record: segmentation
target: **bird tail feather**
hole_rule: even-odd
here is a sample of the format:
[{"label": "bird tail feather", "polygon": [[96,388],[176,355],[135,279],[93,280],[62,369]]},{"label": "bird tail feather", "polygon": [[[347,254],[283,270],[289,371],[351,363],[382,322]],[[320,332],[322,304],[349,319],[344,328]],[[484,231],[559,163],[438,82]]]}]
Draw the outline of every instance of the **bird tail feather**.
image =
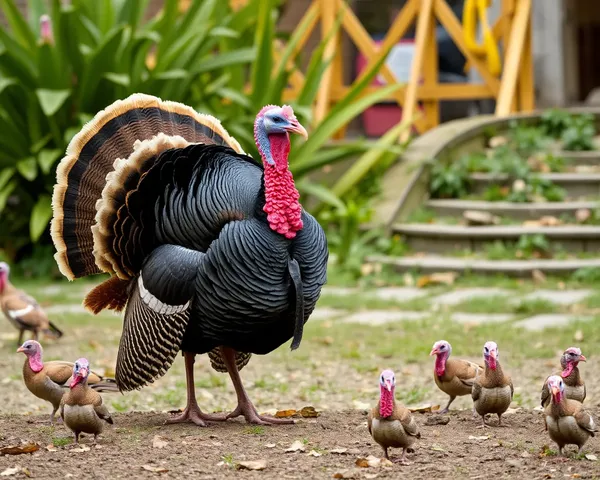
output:
[{"label": "bird tail feather", "polygon": [[53,322],[49,322],[49,328],[43,331],[44,334],[54,338],[57,339],[62,337],[63,333]]},{"label": "bird tail feather", "polygon": [[296,298],[295,301],[295,326],[292,344],[291,345],[291,350],[297,349],[300,345],[302,339],[304,323],[305,323],[304,312],[304,303],[303,284],[299,264],[295,259],[291,259],[288,264],[288,269],[295,287]]},{"label": "bird tail feather", "polygon": [[202,114],[183,104],[165,101],[151,95],[135,94],[123,100],[116,101],[98,114],[73,137],[57,169],[57,179],[52,198],[53,216],[51,227],[51,235],[57,251],[55,258],[62,274],[71,280],[104,271],[126,279],[134,275],[114,261],[122,247],[111,241],[114,235],[112,227],[121,214],[119,209],[126,204],[129,192],[136,188],[138,182],[160,153],[170,148],[180,148],[193,143],[213,144],[227,146],[239,153],[243,152],[238,142],[229,135],[216,118]]},{"label": "bird tail feather", "polygon": [[120,392],[115,379],[111,378],[104,377],[100,382],[90,385],[91,388],[101,393],[113,393]]}]

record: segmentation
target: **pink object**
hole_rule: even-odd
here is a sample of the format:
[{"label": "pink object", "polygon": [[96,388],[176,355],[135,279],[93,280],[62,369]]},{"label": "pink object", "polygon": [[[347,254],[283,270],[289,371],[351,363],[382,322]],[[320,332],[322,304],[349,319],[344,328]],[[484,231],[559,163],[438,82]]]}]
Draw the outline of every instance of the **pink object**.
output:
[{"label": "pink object", "polygon": [[448,352],[445,352],[437,354],[435,362],[435,371],[437,376],[443,376],[445,372],[445,368],[448,355]]},{"label": "pink object", "polygon": [[[379,137],[383,135],[390,129],[402,120],[402,109],[395,102],[391,103],[380,103],[365,110],[362,115],[363,125],[366,134],[371,137]],[[356,61],[357,77],[366,67],[368,62],[366,57],[360,51]],[[382,77],[379,75],[372,80],[372,85],[386,85]],[[414,40],[402,40],[396,45],[409,47],[414,45]],[[386,63],[390,66],[390,60],[394,62],[393,49],[388,56]],[[398,78],[399,68],[391,68]],[[407,81],[404,74],[398,79],[403,82]],[[380,41],[373,42],[378,46],[383,42]],[[410,66],[407,70],[410,71]]]},{"label": "pink object", "polygon": [[391,416],[393,412],[394,408],[394,392],[395,388],[393,386],[390,391],[382,385],[380,388],[380,415],[385,418]]}]

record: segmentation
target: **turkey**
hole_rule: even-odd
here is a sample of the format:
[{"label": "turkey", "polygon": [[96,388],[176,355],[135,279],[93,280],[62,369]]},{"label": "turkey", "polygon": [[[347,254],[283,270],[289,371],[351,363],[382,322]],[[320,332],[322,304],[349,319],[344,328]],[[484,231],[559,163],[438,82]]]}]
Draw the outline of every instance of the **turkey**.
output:
[{"label": "turkey", "polygon": [[[135,94],[102,110],[72,139],[58,167],[53,196],[52,238],[57,251],[55,257],[62,273],[70,279],[106,272],[111,276],[88,294],[83,304],[95,314],[106,308],[124,312],[124,323],[118,351],[115,380],[121,392],[138,389],[164,375],[180,350],[185,360],[188,404],[182,414],[167,423],[190,421],[203,427],[207,420],[224,420],[242,415],[252,424],[290,423],[294,421],[258,415],[244,388],[239,373],[253,354],[267,354],[291,339],[292,351],[300,345],[304,325],[314,308],[327,277],[328,246],[322,227],[301,206],[288,161],[290,132],[308,136],[289,106],[268,105],[259,112],[254,123],[254,136],[263,164],[254,161],[212,116],[200,114],[188,106],[142,94]],[[195,399],[193,367],[196,355],[208,353],[213,369],[229,373],[239,402],[235,410],[227,415],[203,413]]]}]

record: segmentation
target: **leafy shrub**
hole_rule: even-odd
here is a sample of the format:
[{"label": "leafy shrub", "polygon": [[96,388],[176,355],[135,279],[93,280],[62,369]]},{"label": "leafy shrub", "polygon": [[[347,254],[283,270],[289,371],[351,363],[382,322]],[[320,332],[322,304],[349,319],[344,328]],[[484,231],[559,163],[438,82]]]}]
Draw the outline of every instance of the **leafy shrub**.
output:
[{"label": "leafy shrub", "polygon": [[[48,223],[51,216],[50,199],[55,179],[55,168],[72,136],[96,113],[118,99],[140,92],[187,104],[199,111],[216,116],[249,154],[257,156],[252,126],[256,114],[264,104],[290,103],[304,125],[312,124],[311,107],[318,92],[321,78],[330,60],[323,56],[327,39],[313,52],[303,86],[294,102],[283,102],[290,73],[297,68],[293,60],[296,45],[311,23],[310,18],[298,26],[276,62],[272,47],[279,42],[275,28],[280,0],[251,0],[238,10],[231,9],[229,1],[209,0],[190,2],[187,9],[180,9],[179,0],[166,0],[160,13],[146,22],[142,20],[149,0],[73,0],[67,4],[58,0],[29,2],[29,19],[23,18],[12,0],[1,0],[0,5],[9,24],[9,30],[0,29],[0,229],[0,245],[10,259],[18,259],[38,241],[50,245]],[[402,85],[391,85],[372,93],[364,94],[385,57],[358,81],[312,133],[308,141],[295,145],[291,167],[301,191],[306,194],[312,185],[307,176],[317,169],[373,148],[378,153],[363,157],[337,188],[336,195],[342,196],[368,175],[370,168],[379,163],[385,151],[393,150],[392,143],[371,145],[362,142],[323,148],[333,134],[365,109]],[[310,195],[327,194],[314,187]],[[340,28],[338,22],[330,34]]]},{"label": "leafy shrub", "polygon": [[434,163],[431,170],[430,187],[430,193],[432,198],[460,198],[466,195],[471,185],[469,176],[469,172],[461,160],[450,164]]},{"label": "leafy shrub", "polygon": [[561,133],[561,140],[563,145],[563,149],[569,151],[586,151],[593,150],[594,148],[593,140],[596,132],[594,116],[590,114],[585,114],[579,116],[573,117],[568,127]]},{"label": "leafy shrub", "polygon": [[559,139],[563,133],[570,125],[572,120],[568,111],[556,108],[544,110],[541,116],[540,126],[544,134],[555,139]]}]

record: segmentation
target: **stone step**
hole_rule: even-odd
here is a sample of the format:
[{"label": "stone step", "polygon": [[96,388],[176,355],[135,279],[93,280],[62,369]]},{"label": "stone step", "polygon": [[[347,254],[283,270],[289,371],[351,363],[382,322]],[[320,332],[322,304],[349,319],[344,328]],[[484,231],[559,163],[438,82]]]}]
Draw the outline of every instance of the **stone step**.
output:
[{"label": "stone step", "polygon": [[[594,196],[600,196],[600,173],[546,173],[538,175],[540,178],[549,180],[558,186],[565,189],[568,197],[574,198]],[[496,175],[485,173],[475,173],[470,176],[472,183],[471,191],[478,194],[484,192],[491,184],[508,185],[512,183],[507,175]]]},{"label": "stone step", "polygon": [[600,151],[596,150],[592,151],[572,152],[566,151],[555,152],[555,155],[560,156],[565,159],[568,165],[574,165],[578,166],[583,165],[600,165]]},{"label": "stone step", "polygon": [[569,252],[596,252],[600,253],[600,226],[590,225],[573,226],[569,225],[529,227],[519,225],[497,226],[473,226],[430,224],[395,224],[392,228],[394,233],[402,235],[406,243],[415,251],[433,253],[444,253],[455,250],[482,251],[488,243],[497,240],[503,240],[515,242],[523,235],[542,234],[551,241],[559,243]]},{"label": "stone step", "polygon": [[464,212],[468,210],[485,211],[498,215],[518,220],[526,220],[537,219],[543,216],[551,216],[558,217],[564,214],[574,215],[577,210],[582,209],[588,209],[592,210],[600,206],[600,202],[594,201],[539,202],[522,203],[504,202],[494,202],[471,200],[447,199],[431,199],[426,202],[426,207],[435,211],[437,215],[448,216],[462,216]]},{"label": "stone step", "polygon": [[394,257],[379,255],[367,256],[367,262],[389,265],[399,272],[418,270],[423,273],[452,271],[461,273],[466,272],[481,274],[502,274],[514,277],[531,277],[533,271],[538,270],[546,274],[562,275],[570,274],[579,269],[588,267],[600,268],[600,258],[589,259],[559,260],[547,260],[543,259],[529,260],[491,260],[449,257],[436,255],[429,255],[410,257]]}]

